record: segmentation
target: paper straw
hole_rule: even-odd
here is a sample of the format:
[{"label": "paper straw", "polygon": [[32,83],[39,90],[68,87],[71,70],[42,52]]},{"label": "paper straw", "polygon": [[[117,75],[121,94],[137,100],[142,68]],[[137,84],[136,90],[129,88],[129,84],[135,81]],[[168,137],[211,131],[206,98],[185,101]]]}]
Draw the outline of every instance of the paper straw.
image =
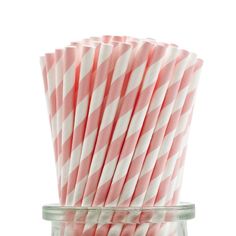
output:
[{"label": "paper straw", "polygon": [[176,64],[174,70],[172,79],[168,87],[167,91],[157,123],[150,143],[148,148],[143,166],[132,198],[133,198],[131,205],[134,206],[138,206],[142,205],[149,182],[153,168],[156,162],[160,147],[162,139],[163,139],[168,122],[170,116],[173,108],[175,99],[177,95],[181,80],[188,61],[188,58],[186,52],[182,51]]},{"label": "paper straw", "polygon": [[[78,194],[73,197],[73,201],[77,204],[81,204],[81,202],[79,203],[80,200],[83,195],[84,188],[86,183],[86,177],[88,173],[89,169],[88,170],[91,161],[90,156],[91,158],[91,155],[87,156],[86,155],[87,150],[84,149],[84,153],[83,154],[81,153],[83,156],[80,161],[86,167],[80,171],[82,172],[78,172],[79,174],[79,176],[77,176],[77,181],[75,189],[72,191],[77,193],[75,194]],[[114,63],[109,63],[109,67],[107,82],[109,85],[109,78],[110,74],[113,70],[115,68],[111,68],[110,66]],[[114,56],[114,52],[113,50],[112,56]],[[91,154],[93,153],[88,153]],[[111,61],[110,59],[109,61]],[[76,188],[76,192],[75,190]]]},{"label": "paper straw", "polygon": [[[175,100],[177,96],[183,74],[187,64],[189,60],[189,55],[186,51],[182,51],[178,52],[178,56],[176,64],[177,67],[173,67],[174,73],[175,74],[171,74],[172,79],[165,94],[165,99],[162,105],[162,109],[159,117],[156,123],[156,126],[151,138],[151,142],[149,142],[149,149],[146,148],[145,151],[150,150],[150,148],[154,143],[158,147],[160,146],[161,138],[164,137],[166,127],[168,123],[168,117],[170,117],[172,109]],[[144,194],[147,188],[144,184],[148,185],[151,176],[150,172],[146,177],[145,175],[134,178],[137,184],[133,183],[136,188],[131,188],[131,193],[127,187],[126,192],[126,196],[130,196],[134,195],[130,206],[143,206]],[[139,168],[147,168],[148,165],[151,170],[149,171],[152,172],[152,169],[156,161],[156,156],[153,156],[152,163],[147,161],[148,153],[144,152],[142,160],[139,166]],[[127,231],[131,233],[135,231],[136,227],[135,225],[131,226],[127,226],[122,229],[121,235],[125,235]],[[130,201],[130,197],[126,198],[122,197],[121,200],[124,205],[129,205]],[[148,229],[149,225],[145,225],[142,227]],[[145,156],[144,166],[142,167],[142,163],[144,159]],[[164,119],[164,115],[167,115],[166,121]],[[163,125],[163,121],[167,123],[166,125]],[[165,127],[161,129],[160,125]],[[138,229],[142,231],[145,229]],[[160,138],[159,142],[157,138]],[[160,130],[162,132],[157,132]],[[154,135],[158,134],[158,136]],[[145,183],[141,182],[145,181]]]},{"label": "paper straw", "polygon": [[[166,57],[160,74],[158,78],[159,73],[155,75],[155,80],[159,81],[157,82],[157,88],[164,84],[164,85],[167,84],[168,85],[170,80],[172,76],[172,72],[174,68],[176,60],[177,52],[178,52],[177,48],[173,47],[170,47],[168,53]],[[122,229],[123,228],[118,225],[117,226],[113,226],[110,230],[108,235],[112,235],[115,231],[118,235]],[[124,177],[126,177],[131,159],[130,159],[129,158],[127,165],[128,168],[123,172],[125,173]],[[145,126],[145,120],[143,129],[144,128],[143,132],[145,133],[145,129],[149,129],[147,125],[148,125],[147,122]],[[126,234],[126,232],[129,227],[130,226],[126,226],[122,232],[122,233]],[[130,204],[124,204],[122,198],[121,200],[121,206],[127,206]],[[132,196],[131,191],[132,193],[132,189],[126,189],[129,193],[128,194]],[[123,178],[123,182],[119,181],[118,183],[121,182],[121,186],[122,188],[124,183],[125,179],[126,178]],[[163,99],[164,92],[160,98],[160,102],[162,103]],[[136,150],[135,151],[139,152],[139,150],[134,146],[135,147],[131,147]],[[117,205],[117,202],[113,201],[112,204]],[[131,153],[131,158],[133,157],[134,152]],[[121,193],[119,191],[117,195],[119,197]],[[125,143],[127,143],[130,145],[132,144],[126,141]],[[165,87],[164,93],[165,92],[167,86],[163,86]],[[143,119],[138,118],[140,119],[138,120],[142,120],[142,124],[143,123]],[[144,78],[148,80],[149,74],[147,78]],[[154,100],[155,98],[155,92],[154,94]],[[145,100],[142,97],[141,100]],[[150,110],[154,108],[150,107]],[[138,121],[135,121],[134,126],[135,124]],[[139,137],[139,133],[137,137],[138,139]],[[135,144],[136,146],[137,139],[136,140]],[[122,167],[123,170],[126,167]],[[146,117],[148,117],[148,112]],[[117,190],[117,185],[116,188]]]},{"label": "paper straw", "polygon": [[[128,65],[129,59],[132,49],[131,45],[125,43],[123,44],[117,45],[113,54],[113,63],[109,66],[111,66],[110,70],[112,74],[110,72],[111,78],[111,83],[109,87],[109,93],[106,100],[106,104],[103,113],[101,121],[100,120],[101,125],[99,128],[99,134],[97,138],[97,142],[95,148],[95,152],[97,146],[99,142],[103,141],[104,136],[100,136],[102,130],[104,130],[104,125],[115,115],[119,100],[120,92],[122,88],[124,76]],[[84,171],[84,176],[80,175],[83,177],[85,184],[87,182],[85,190],[84,195],[77,196],[76,202],[78,202],[82,196],[83,196],[83,200],[81,204],[84,206],[91,206],[93,198],[91,199],[89,195],[90,191],[94,191],[96,187],[96,181],[98,181],[99,176],[95,175],[94,174],[98,168],[102,165],[103,160],[101,155],[93,155],[93,149],[88,147],[84,149],[87,151],[86,156],[87,161],[91,164],[87,166],[91,168]],[[85,232],[89,228],[91,228],[91,225],[87,224],[85,226]],[[104,138],[109,138],[109,134],[106,129],[106,137]],[[87,144],[90,145],[91,142],[88,140]],[[110,109],[106,109],[106,108],[110,106]],[[91,214],[87,216],[89,218]],[[92,163],[90,162],[92,158]],[[82,193],[83,189],[81,188]]]},{"label": "paper straw", "polygon": [[90,154],[94,148],[102,113],[103,112],[104,100],[103,100],[106,87],[109,86],[108,80],[108,76],[109,62],[112,55],[112,50],[113,46],[108,44],[101,44],[97,67],[96,70],[96,74],[94,82],[94,86],[91,98],[89,110],[88,117],[86,124],[86,129],[85,134],[83,140],[83,144],[82,148],[83,148],[81,156],[86,155],[82,153],[86,151]]},{"label": "paper straw", "polygon": [[[123,78],[124,80],[126,70],[129,63],[129,61],[132,49],[131,45],[124,43],[119,45],[121,46],[118,48],[120,56],[117,60],[113,74],[110,87],[109,90],[110,91],[107,98],[107,102],[106,107],[113,102],[116,101],[116,97],[118,102],[119,101],[119,97],[118,97],[122,88],[123,82]],[[92,151],[93,150],[88,147],[85,148],[85,149],[91,157],[90,158],[94,157],[93,158],[90,167],[87,184],[86,183],[86,188],[84,193],[82,205],[85,206],[90,206],[92,203],[93,198],[94,197],[89,194],[92,192],[94,193],[94,189],[95,191],[99,178],[98,174],[97,176],[96,174],[98,169],[102,167],[104,159],[104,156],[94,155],[92,157]],[[111,113],[110,112],[109,110],[105,109],[103,115],[101,123],[101,128],[104,128],[103,124],[108,122],[104,119],[110,118]],[[91,145],[91,141],[89,139],[86,145],[90,146]],[[115,106],[113,106],[113,110],[116,111]]]},{"label": "paper straw", "polygon": [[[126,172],[126,177],[125,184],[120,195],[118,206],[129,206],[131,199],[137,180],[139,171],[140,172],[145,155],[145,151],[146,151],[150,142],[157,120],[164,97],[169,83],[172,76],[164,76],[163,72],[166,68],[164,67],[171,61],[173,56],[177,53],[177,48],[171,48],[173,49],[168,48],[165,57],[165,63],[163,66],[157,79],[157,81],[154,94],[150,103],[147,114],[145,118],[141,133],[136,147],[134,149],[132,160],[127,173]],[[168,55],[168,50],[170,51],[174,50],[173,54]]]},{"label": "paper straw", "polygon": [[[136,60],[134,63],[126,91],[125,97],[124,97],[121,109],[118,115],[119,118],[116,123],[115,126],[110,143],[103,170],[100,170],[101,174],[97,190],[93,204],[98,205],[104,204],[107,191],[108,193],[109,184],[111,180],[115,167],[115,162],[112,162],[115,156],[115,161],[116,161],[125,136],[132,113],[134,106],[142,81],[150,51],[152,45],[148,43],[144,43],[137,52],[136,56]],[[106,141],[106,147],[108,144]]]},{"label": "paper straw", "polygon": [[[142,235],[166,235],[166,234],[169,230],[169,225],[168,227],[165,223],[163,224],[157,224],[153,225],[146,223],[147,224],[137,225],[133,225],[126,227],[125,226],[126,232],[129,232],[129,234],[138,235],[140,235],[142,232]],[[177,179],[176,177],[179,173],[179,171],[177,171],[177,167],[176,166],[175,171],[173,171],[172,179],[168,190],[168,197],[165,199],[171,199],[170,202],[171,202],[174,195],[174,192],[176,187]],[[186,141],[187,139],[190,122],[191,115],[189,115],[187,116],[188,120],[188,124],[185,131],[183,132],[184,134],[184,139],[183,144],[181,150],[179,150],[178,155],[181,156],[183,155],[183,150],[186,150]],[[182,130],[182,126],[181,128],[178,127],[179,130]],[[181,158],[177,159],[180,160],[180,159]]]},{"label": "paper straw", "polygon": [[132,119],[129,125],[128,129],[121,152],[118,162],[106,201],[106,204],[116,205],[124,183],[126,174],[127,174],[128,170],[136,144],[140,134],[142,127],[152,96],[154,90],[156,85],[156,81],[163,61],[163,56],[165,52],[165,47],[157,45],[153,50],[152,54],[148,63],[139,97],[136,103],[134,111],[132,115]]},{"label": "paper straw", "polygon": [[[143,120],[145,116],[147,108],[148,108],[149,101],[152,95],[156,82],[156,78],[157,78],[162,61],[165,50],[166,49],[160,46],[159,46],[154,49],[154,50],[151,57],[146,74],[143,81],[141,94],[139,96],[140,100],[138,100],[138,102],[136,106],[137,117],[136,119],[132,119],[131,124],[129,127],[128,133],[128,137],[132,142],[126,141],[124,142],[129,146],[125,146],[126,150],[127,151],[128,151],[128,147],[131,147],[131,152],[135,145],[135,138],[138,138],[139,133],[137,132],[136,132],[135,128],[142,126]],[[121,170],[124,171],[126,166],[124,164],[122,168],[121,166]],[[116,188],[116,192],[120,190]],[[129,144],[132,144],[133,143],[133,146]],[[123,155],[125,154],[121,154],[121,156]],[[139,126],[138,124],[139,121]]]},{"label": "paper straw", "polygon": [[[94,152],[95,154],[102,144],[106,138],[107,142],[112,131],[112,123],[109,124],[109,120],[115,122],[115,116],[117,112],[118,108],[122,102],[122,91],[127,87],[127,83],[125,82],[133,64],[137,43],[135,42],[130,42],[131,48],[126,46],[128,50],[128,54],[125,57],[125,54],[121,57],[118,69],[122,63],[126,67],[121,70],[123,73],[121,77],[116,79],[110,88],[107,100],[106,109],[105,109],[101,123],[100,131],[97,140],[96,147]],[[83,198],[84,198],[83,205],[91,205],[93,198],[99,179],[99,172],[94,174],[90,175],[85,191]],[[102,152],[98,152],[99,155],[94,154],[93,161],[91,165],[90,174],[91,170],[96,171],[98,169],[98,165],[101,165],[105,157]],[[96,228],[93,226],[86,225],[85,231],[90,228],[90,232],[91,231]],[[98,163],[96,160],[96,156],[100,160]],[[125,62],[127,56],[129,60]],[[113,75],[114,79],[118,75]],[[100,151],[106,152],[104,149]],[[102,135],[99,135],[101,131]],[[104,129],[105,124],[107,125]],[[90,215],[88,215],[89,220]]]},{"label": "paper straw", "polygon": [[[87,114],[88,113],[89,101],[90,83],[91,83],[90,79],[92,75],[93,65],[94,61],[95,47],[88,45],[81,45],[81,58],[79,74],[78,85],[78,94],[76,100],[74,103],[74,116],[73,129],[70,137],[71,141],[70,152],[71,150],[71,155],[69,155],[67,160],[64,163],[67,165],[62,169],[65,171],[67,178],[63,179],[63,193],[67,196],[68,189],[67,183],[68,185],[68,173],[74,172],[70,168],[74,170],[80,165],[74,166],[74,162],[75,160],[77,165],[80,160],[80,154],[81,150],[79,145],[83,140],[83,136],[85,129]],[[69,200],[65,199],[68,204],[73,204]],[[75,182],[77,176],[74,171],[75,175],[73,181]],[[68,160],[70,157],[70,165],[68,165]],[[74,129],[74,136],[72,134]],[[76,172],[80,170],[78,168]],[[70,177],[70,181],[72,181],[71,179]]]},{"label": "paper straw", "polygon": [[[51,128],[53,140],[54,141],[55,139],[57,124],[55,119],[53,119],[54,114],[56,109],[55,90],[55,58],[53,53],[49,53],[45,54],[45,61],[47,77],[47,84],[48,90],[47,88],[47,93],[49,104],[50,112]],[[57,144],[54,142],[53,141],[55,156],[57,162],[58,153],[57,148]]]},{"label": "paper straw", "polygon": [[[55,114],[56,112],[56,88],[55,69],[55,57],[54,53],[49,53],[45,54],[45,61],[47,76],[47,84],[48,88],[47,93],[49,103],[50,113],[50,117],[52,136],[54,150],[57,174],[57,178],[59,181],[60,177],[60,169],[58,141],[57,138],[57,118]],[[58,180],[58,186],[60,189],[60,183]]]},{"label": "paper straw", "polygon": [[[178,121],[180,117],[182,108],[188,91],[189,84],[193,83],[192,82],[191,78],[194,65],[196,59],[196,55],[189,55],[188,58],[189,62],[185,71],[178,90],[178,95],[175,100],[171,114],[168,118],[167,124],[163,141],[162,141],[158,155],[157,161],[155,165],[154,170],[152,174],[151,181],[147,190],[144,202],[146,204],[151,205],[154,203],[156,195],[160,185],[161,176],[165,166],[167,159],[169,150],[170,150],[173,140],[175,136],[176,126],[178,125]],[[157,187],[154,190],[153,187]]]},{"label": "paper straw", "polygon": [[70,153],[71,141],[71,135],[73,130],[74,114],[74,97],[75,93],[74,89],[75,77],[75,48],[73,47],[67,47],[64,52],[63,79],[63,93],[62,122],[62,159],[61,166],[62,170],[61,177],[61,198],[62,204],[65,204],[65,200],[66,196],[65,191],[63,191],[63,179],[66,173],[64,173],[63,168],[62,168],[64,164],[69,157]]},{"label": "paper straw", "polygon": [[[174,231],[175,227],[173,225],[173,227],[169,224],[161,223],[163,224],[153,225],[149,225],[149,227],[145,227],[146,231],[145,235],[169,235],[170,231]],[[165,199],[161,199],[163,200],[161,201],[158,200],[158,196],[157,194],[155,205],[163,206],[167,206],[168,202],[171,198],[171,202],[174,195],[175,189],[177,186],[177,178],[175,178],[172,182],[172,180],[168,183],[163,182],[163,184],[167,184],[165,186],[168,190],[165,194]],[[177,153],[176,154],[178,160],[179,156],[183,154],[183,150],[186,149],[187,141],[188,140],[189,128],[191,121],[191,112],[190,110],[190,115],[188,115],[187,123],[184,128],[186,129],[180,133],[182,137],[181,142],[181,143],[178,148],[179,148]],[[183,130],[183,127],[179,126],[177,130]],[[161,186],[159,188],[159,192],[162,191]],[[172,172],[172,177],[174,174],[174,169]],[[176,173],[176,175],[178,175],[181,173]],[[175,169],[176,172],[180,171]]]},{"label": "paper straw", "polygon": [[[186,121],[182,122],[183,120],[182,118],[181,122],[178,122],[178,129],[176,124],[176,128],[172,130],[172,134],[175,136],[173,140],[171,148],[167,151],[168,159],[167,157],[167,162],[165,166],[163,166],[163,170],[161,176],[160,175],[161,181],[161,182],[158,189],[158,193],[156,196],[155,204],[161,205],[165,204],[168,191],[169,182],[170,182],[172,174],[173,173],[176,162],[177,161],[178,153],[181,149],[182,144],[181,143],[186,141],[183,141],[185,132],[183,130],[187,128],[189,125],[189,117],[188,119],[189,114],[192,110],[193,105],[193,101],[195,97],[195,94],[197,86],[199,79],[199,73],[197,73],[200,68],[199,65],[199,61],[198,61],[191,67],[193,68],[189,70],[189,75],[191,78],[191,82],[187,91],[188,95],[186,94],[187,95],[185,101],[181,110],[181,117],[186,117]],[[177,119],[176,122],[178,121]]]},{"label": "paper straw", "polygon": [[[47,70],[46,61],[45,56],[41,56],[40,59],[40,63],[43,79],[45,95],[47,107],[48,112],[49,116],[49,119],[51,131],[53,143],[55,158],[56,170],[58,183],[58,187],[59,199],[60,197],[60,180],[60,176],[59,178],[60,172],[58,162],[58,156],[56,151],[55,153],[55,147],[58,151],[58,145],[55,144],[54,139],[52,124],[52,120],[51,107],[49,93],[48,85]],[[53,67],[53,63],[52,62],[50,66],[49,68]],[[54,60],[51,61],[53,62]],[[54,126],[55,128],[55,125]]]},{"label": "paper straw", "polygon": [[[81,133],[83,133],[83,129],[82,128],[78,130],[79,125],[78,124],[77,120],[81,119],[78,116],[82,115],[82,111],[81,113],[75,111],[74,116],[74,125],[73,129],[72,136],[71,154],[62,167],[63,168],[62,172],[68,174],[63,176],[62,184],[63,188],[63,192],[67,192],[67,193],[65,193],[66,197],[68,194],[68,189],[70,189],[71,183],[76,177],[73,177],[77,174],[77,170],[73,169],[75,160],[79,160],[79,154],[77,157],[73,151],[75,146],[76,141],[78,141]],[[79,81],[80,75],[80,69],[81,59],[83,51],[82,43],[80,42],[74,42],[70,44],[75,47],[76,54],[75,57],[75,81],[74,86],[75,96],[74,96],[76,100],[75,104],[77,104],[78,88]],[[67,196],[66,198],[66,204],[69,204],[68,203]]]},{"label": "paper straw", "polygon": [[[182,173],[180,169],[178,174],[177,171],[176,166],[174,171],[173,168],[176,164],[174,154],[178,158],[179,153],[181,153],[184,148],[185,150],[188,138],[189,127],[190,125],[193,106],[193,98],[195,98],[194,94],[196,90],[199,77],[199,72],[202,65],[202,61],[198,60],[193,67],[194,68],[189,70],[189,76],[191,76],[191,82],[186,99],[181,112],[181,118],[178,124],[178,127],[176,131],[175,140],[172,145],[171,149],[170,154],[167,164],[165,168],[164,179],[162,183],[158,188],[158,194],[156,194],[155,205],[168,205],[173,203],[172,198],[176,200],[175,204],[177,204],[178,196],[179,191],[175,189],[180,187],[180,182],[182,178]],[[168,233],[170,229],[165,225],[160,225],[156,226],[154,225],[150,226],[146,225],[141,225],[143,226],[138,226],[137,231],[142,230],[143,233],[148,235],[159,234],[164,232]],[[179,175],[178,180],[173,176]],[[171,178],[167,178],[165,177],[171,174]],[[160,199],[161,196],[165,196],[161,200]],[[177,153],[173,152],[177,150]]]},{"label": "paper straw", "polygon": [[[109,147],[107,156],[115,152],[108,152],[117,147],[121,148],[122,143],[123,138],[124,139],[126,131],[132,112],[136,98],[138,94],[145,70],[151,48],[154,47],[149,43],[144,42],[139,45],[139,49],[137,51],[134,63],[133,62],[132,72],[130,76],[125,95],[118,115],[119,119],[116,123],[114,128],[113,135],[110,142],[113,143]],[[93,204],[95,205],[104,204],[107,192],[109,186],[102,186],[107,190],[101,190],[101,192],[96,192]],[[98,170],[100,174],[98,175],[104,174],[104,177],[109,176],[114,170],[115,166],[110,167],[114,169],[109,169],[108,173],[103,169]],[[107,150],[108,146],[109,139],[107,140],[102,139],[101,146],[104,150],[102,155],[104,155],[106,150]],[[108,126],[107,121],[105,127],[108,127],[109,132],[111,135],[112,127]],[[102,175],[99,180],[99,183],[104,180]],[[119,131],[122,131],[122,133],[119,137]],[[104,139],[106,136],[108,139],[108,135],[104,135]],[[116,149],[117,155],[119,149]],[[110,120],[114,122],[114,118]],[[98,229],[102,231],[104,229]],[[116,141],[116,144],[113,142]],[[98,187],[99,189],[99,184]]]}]

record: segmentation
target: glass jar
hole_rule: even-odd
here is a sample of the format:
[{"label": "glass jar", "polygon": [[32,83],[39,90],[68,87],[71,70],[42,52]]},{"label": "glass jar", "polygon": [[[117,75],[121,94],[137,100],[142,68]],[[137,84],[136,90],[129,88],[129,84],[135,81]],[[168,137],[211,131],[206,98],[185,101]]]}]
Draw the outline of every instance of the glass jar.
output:
[{"label": "glass jar", "polygon": [[127,208],[119,207],[74,207],[68,206],[48,205],[43,207],[43,218],[52,222],[52,236],[81,236],[79,235],[88,236],[131,236],[142,236],[146,235],[155,236],[186,236],[187,232],[186,221],[195,217],[195,208],[194,204],[182,203],[175,206],[142,207],[144,208],[132,207]]}]

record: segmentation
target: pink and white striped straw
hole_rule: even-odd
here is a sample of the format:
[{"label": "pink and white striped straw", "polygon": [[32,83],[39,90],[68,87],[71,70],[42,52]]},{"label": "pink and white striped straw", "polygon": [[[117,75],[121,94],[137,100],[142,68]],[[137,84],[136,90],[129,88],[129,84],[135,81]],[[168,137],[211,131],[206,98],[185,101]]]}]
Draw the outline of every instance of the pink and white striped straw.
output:
[{"label": "pink and white striped straw", "polygon": [[[190,54],[187,58],[188,62],[187,67],[184,72],[181,82],[178,87],[176,99],[174,100],[171,111],[170,116],[168,114],[168,119],[167,123],[165,130],[164,138],[161,144],[158,154],[157,160],[154,168],[149,186],[145,197],[144,204],[152,205],[154,203],[154,199],[157,194],[158,189],[160,185],[160,179],[166,163],[169,151],[171,147],[175,134],[176,127],[178,123],[183,105],[187,94],[189,85],[193,81],[191,80],[193,68],[196,59],[195,55]],[[158,187],[154,190],[153,187]]]},{"label": "pink and white striped straw", "polygon": [[[182,72],[177,70],[178,71],[175,71],[180,73],[175,73],[174,78],[175,78],[170,84],[166,94],[168,95],[168,91],[172,91],[170,92],[173,93],[173,84],[178,86],[174,87],[176,92],[175,93],[179,90],[180,83],[183,81],[182,76],[184,68],[185,70],[186,65],[188,62],[190,57],[187,52],[183,51],[182,50],[182,54],[180,54],[177,61],[177,66],[179,62],[180,63]],[[136,184],[138,179],[138,175],[134,176],[136,177],[132,179],[136,182],[130,182],[133,183],[125,186],[130,186],[130,188],[125,187],[124,191],[126,191],[125,195],[121,195],[121,203],[125,206],[129,206],[131,199],[130,196],[132,197],[132,195],[134,192]],[[128,231],[131,235],[135,230],[136,226],[134,225],[130,225],[132,226],[125,226],[122,230],[122,227],[117,226],[112,228],[110,231],[114,232],[118,232],[122,235],[126,235]],[[137,173],[140,173],[140,169],[142,165],[144,159],[142,157],[134,166],[130,171],[135,171],[134,172],[134,174],[137,166],[138,168]],[[176,99],[178,101],[180,100],[181,96],[173,97],[173,98],[169,97],[170,101],[172,101],[172,99]],[[140,201],[139,203],[132,203],[130,205],[135,204],[135,206],[142,206],[143,202]],[[167,103],[165,99],[163,104],[167,104],[167,105],[172,103]],[[148,225],[144,226],[142,226],[148,229]],[[157,127],[159,123],[157,121]],[[152,131],[151,138],[153,134],[153,132]],[[147,146],[146,148],[143,150],[147,150]],[[110,236],[113,233],[109,233]],[[180,61],[181,62],[183,63],[181,65]],[[131,173],[131,178],[132,176],[132,172]],[[124,197],[126,194],[126,198]],[[178,104],[177,102],[174,103]],[[183,102],[183,97],[182,100]],[[145,151],[144,154],[146,153]]]},{"label": "pink and white striped straw", "polygon": [[[78,91],[76,101],[74,101],[75,105],[75,112],[74,116],[75,116],[73,127],[75,133],[72,137],[72,131],[71,134],[71,138],[73,138],[71,145],[71,150],[70,157],[71,155],[69,166],[69,171],[67,171],[67,176],[72,183],[76,183],[77,173],[79,172],[79,168],[81,168],[81,156],[83,137],[86,125],[90,96],[90,92],[91,80],[93,69],[95,50],[95,46],[86,45],[82,45],[81,50],[81,59],[79,72],[78,87]],[[73,199],[73,191],[69,193],[71,196],[71,198],[68,198],[68,191],[70,191],[71,189],[68,190],[67,183],[68,185],[68,178],[63,181],[64,193],[66,197],[66,204],[73,204],[70,199]],[[68,177],[68,173],[70,174]]]},{"label": "pink and white striped straw", "polygon": [[[106,101],[106,108],[110,105],[110,109],[105,109],[102,116],[100,129],[103,130],[104,124],[110,123],[111,118],[115,115],[118,105],[120,98],[120,93],[122,89],[123,82],[128,65],[132,49],[132,45],[125,43],[121,43],[118,48],[117,48],[119,52],[119,56],[116,63],[112,77],[108,95]],[[92,203],[94,191],[91,195],[91,190],[93,191],[96,189],[96,185],[98,182],[100,176],[97,175],[97,170],[101,168],[103,164],[104,159],[104,155],[101,155],[103,151],[100,151],[98,156],[93,153],[93,158],[90,167],[89,171],[88,178],[84,194],[83,199],[82,205],[86,206],[90,206]],[[90,142],[87,143],[90,145]],[[113,113],[114,115],[112,115],[112,111]]]},{"label": "pink and white striped straw", "polygon": [[177,96],[182,77],[187,64],[188,60],[187,54],[183,51],[179,56],[175,66],[171,81],[168,87],[162,106],[160,114],[158,118],[154,132],[152,135],[151,141],[145,155],[145,160],[140,174],[135,189],[134,193],[132,197],[132,201],[131,206],[139,206],[143,204],[144,199],[146,191],[151,175],[153,168],[156,162],[162,140],[163,139],[168,122],[168,117],[170,117],[176,96]]},{"label": "pink and white striped straw", "polygon": [[[106,197],[116,164],[117,159],[127,130],[134,106],[136,100],[140,89],[140,85],[142,84],[143,80],[143,76],[145,72],[145,68],[148,60],[151,49],[153,46],[152,44],[144,42],[140,46],[136,54],[136,55],[132,70],[126,90],[119,113],[117,115],[118,119],[116,122],[111,139],[106,157],[105,162],[103,169],[98,170],[100,174],[100,178],[93,203],[95,205],[102,205],[105,203]],[[108,146],[108,143],[105,144]]]},{"label": "pink and white striped straw", "polygon": [[146,116],[149,105],[155,88],[158,75],[161,68],[166,48],[160,45],[156,45],[148,62],[147,68],[144,76],[141,90],[139,94],[138,100],[136,101],[135,108],[132,115],[132,119],[130,122],[124,142],[124,143],[120,152],[120,156],[118,157],[118,161],[108,195],[106,199],[106,204],[111,205],[109,204],[116,205],[118,202],[119,196],[121,192],[130,163],[143,125],[144,120]]},{"label": "pink and white striped straw", "polygon": [[66,172],[65,172],[63,167],[70,155],[71,148],[71,144],[72,140],[71,139],[73,130],[74,116],[74,107],[75,89],[74,84],[75,86],[75,67],[76,55],[76,51],[75,47],[66,47],[64,51],[63,80],[63,93],[62,100],[63,98],[62,115],[62,141],[61,139],[62,145],[62,160],[60,164],[62,169],[61,174],[61,203],[65,205],[66,197],[66,192],[64,189],[64,176],[66,176]]},{"label": "pink and white striped straw", "polygon": [[[165,57],[164,63],[162,66],[161,73],[156,75],[155,78],[158,81],[156,85],[156,89],[162,87],[163,85],[165,91],[172,77],[172,72],[175,65],[176,58],[177,54],[177,48],[175,47],[169,47],[168,49],[169,51],[166,58]],[[117,234],[119,234],[122,229],[121,225],[116,225],[111,228],[108,235]],[[162,96],[157,98],[155,97],[155,93],[154,91],[153,99],[157,99],[156,100],[152,100],[149,103],[153,105],[152,101],[154,102],[159,101],[161,106],[163,97],[163,93],[158,94]],[[118,205],[121,204],[121,206],[128,206],[129,204],[123,202],[125,201],[119,199],[123,193],[119,193],[118,198],[119,202]],[[132,196],[132,187],[130,185],[131,189],[130,189],[126,187],[126,193],[128,190],[128,194]],[[148,124],[145,125],[145,120],[144,123],[143,132],[145,132],[145,130],[148,126]],[[123,188],[123,187],[126,186],[126,181],[124,185],[123,184],[125,180],[126,179],[123,179],[121,187]],[[126,177],[128,171],[129,169],[130,172],[130,168],[128,169],[127,167],[127,169],[124,176]],[[139,152],[141,148],[138,150],[136,145],[135,150],[135,151]],[[146,117],[147,119],[149,114],[149,109]],[[135,152],[131,153],[131,159],[134,153]],[[128,167],[131,167],[130,166],[128,161]],[[154,108],[150,107],[150,110]],[[136,137],[139,138],[139,136]],[[117,203],[114,204],[117,205]],[[126,232],[126,230],[123,231]],[[152,137],[152,132],[151,135]]]},{"label": "pink and white striped straw", "polygon": [[[200,67],[202,66],[202,63],[199,59],[189,71],[190,75],[186,75],[191,77],[191,82],[185,102],[181,111],[181,116],[175,136],[175,139],[172,145],[168,158],[167,164],[165,169],[165,173],[163,175],[163,181],[158,188],[158,194],[156,194],[155,205],[168,205],[173,203],[172,198],[175,198],[175,201],[177,201],[177,193],[179,193],[175,189],[180,187],[180,176],[176,185],[176,177],[174,182],[173,178],[177,175],[182,176],[182,174],[177,174],[178,170],[175,164],[176,162],[174,155],[178,158],[178,156],[183,152],[180,150],[186,149],[186,145],[188,138],[187,134],[190,125],[193,106],[193,99],[195,98],[194,94],[196,90],[197,85],[199,78]],[[139,226],[136,230],[137,232],[141,232],[145,235],[148,234],[152,235],[159,230],[158,225],[150,227],[147,223],[146,225]],[[163,226],[161,226],[161,231],[168,230],[163,228],[162,230]],[[129,227],[129,233],[132,230]],[[170,178],[166,177],[171,174]],[[192,72],[194,74],[191,76]],[[175,169],[173,171],[173,166]],[[158,234],[162,232],[158,232]]]}]

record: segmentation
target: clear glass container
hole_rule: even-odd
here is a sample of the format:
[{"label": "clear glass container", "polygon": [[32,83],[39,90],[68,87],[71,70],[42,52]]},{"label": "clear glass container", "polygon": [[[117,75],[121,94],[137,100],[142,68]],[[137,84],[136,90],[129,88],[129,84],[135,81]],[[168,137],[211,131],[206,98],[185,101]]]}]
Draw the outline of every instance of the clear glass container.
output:
[{"label": "clear glass container", "polygon": [[176,206],[154,207],[135,208],[133,207],[126,208],[120,207],[74,207],[68,206],[48,205],[43,207],[43,218],[52,222],[52,236],[81,236],[79,235],[88,236],[119,236],[142,236],[146,235],[155,236],[187,236],[187,228],[186,226],[187,220],[194,218],[195,214],[195,208],[194,204],[182,203]]}]

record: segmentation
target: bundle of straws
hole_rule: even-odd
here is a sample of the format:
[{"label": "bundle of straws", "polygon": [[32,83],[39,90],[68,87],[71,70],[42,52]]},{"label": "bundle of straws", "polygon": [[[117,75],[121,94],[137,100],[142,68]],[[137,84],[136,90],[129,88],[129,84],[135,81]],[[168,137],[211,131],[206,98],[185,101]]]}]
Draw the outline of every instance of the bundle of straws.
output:
[{"label": "bundle of straws", "polygon": [[[179,48],[172,44],[159,43],[152,39],[140,39],[123,36],[103,36],[84,39],[62,49],[57,49],[52,53],[47,53],[40,59],[49,114],[55,157],[60,201],[61,205],[130,207],[173,205],[177,203],[181,184],[188,135],[196,90],[200,72],[203,62],[195,54]],[[102,230],[102,235],[106,235],[113,227],[105,229],[101,226],[98,230]],[[88,231],[92,228],[86,227],[82,231]]]}]

